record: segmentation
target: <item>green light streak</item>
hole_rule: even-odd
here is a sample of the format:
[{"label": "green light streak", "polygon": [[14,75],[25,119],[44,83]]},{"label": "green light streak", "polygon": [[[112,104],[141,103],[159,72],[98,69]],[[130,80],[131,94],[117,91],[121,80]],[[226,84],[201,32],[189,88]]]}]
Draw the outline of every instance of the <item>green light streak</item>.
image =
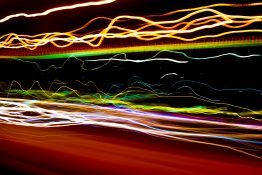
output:
[{"label": "green light streak", "polygon": [[126,53],[141,52],[160,51],[163,50],[178,50],[199,49],[208,49],[227,48],[248,47],[257,46],[261,46],[262,44],[262,40],[242,40],[240,41],[236,41],[206,42],[187,43],[179,44],[168,44],[158,45],[136,46],[128,47],[114,48],[110,48],[93,50],[89,50],[78,52],[65,53],[51,54],[44,55],[28,56],[0,56],[0,58],[9,58],[30,59],[55,59],[73,57],[85,57],[98,56],[114,54]]}]

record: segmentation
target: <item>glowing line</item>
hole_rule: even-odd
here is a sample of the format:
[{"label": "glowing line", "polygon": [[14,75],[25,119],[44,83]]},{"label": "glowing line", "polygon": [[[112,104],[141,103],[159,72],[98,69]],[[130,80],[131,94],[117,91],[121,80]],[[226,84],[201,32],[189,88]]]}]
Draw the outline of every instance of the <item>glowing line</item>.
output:
[{"label": "glowing line", "polygon": [[106,49],[101,48],[96,50],[90,50],[75,52],[52,54],[41,55],[17,56],[4,55],[0,56],[0,58],[9,59],[35,59],[35,60],[40,59],[58,59],[72,57],[81,57],[98,56],[114,54],[128,53],[139,52],[148,52],[152,51],[171,50],[181,50],[202,49],[223,48],[231,47],[232,48],[241,47],[245,47],[258,46],[262,45],[262,40],[256,40],[252,41],[244,40],[237,40],[235,41],[223,41],[215,42],[217,41],[211,42],[212,41],[206,42],[182,43],[180,44],[170,44],[150,45],[134,46],[130,47],[108,48],[104,48]]},{"label": "glowing line", "polygon": [[176,73],[166,73],[168,74],[164,74],[160,79],[161,79],[167,76],[174,75],[179,75]]},{"label": "glowing line", "polygon": [[181,80],[177,82],[172,85],[172,87],[176,86],[178,84],[183,82],[187,82],[199,84],[206,86],[211,89],[217,91],[254,91],[260,93],[262,93],[262,90],[257,89],[253,88],[241,88],[235,89],[237,88],[233,89],[224,89],[226,88],[222,89],[219,89],[215,88],[212,86],[208,84],[196,81],[190,80]]},{"label": "glowing line", "polygon": [[[40,71],[47,71],[51,69],[52,68],[58,69],[62,69],[67,62],[73,58],[74,58],[78,61],[81,62],[81,69],[83,70],[87,70],[84,66],[85,62],[89,62],[104,61],[108,61],[107,63],[98,67],[101,67],[107,64],[111,61],[119,61],[128,62],[139,63],[155,61],[167,61],[177,63],[186,63],[189,61],[181,61],[169,58],[157,58],[157,56],[163,51],[161,51],[159,52],[153,56],[147,59],[136,60],[128,59],[126,54],[125,53],[117,54],[110,58],[106,59],[88,60],[82,60],[76,57],[72,56],[73,57],[68,57],[62,64],[61,66],[50,65],[48,68],[44,69],[41,68],[40,65],[35,62],[23,60],[24,59],[18,59],[18,58],[16,59],[25,63],[29,63],[34,64],[37,66]],[[124,57],[124,59],[120,59],[116,58],[116,57],[120,56],[123,55]]]},{"label": "glowing line", "polygon": [[68,10],[79,8],[91,6],[94,6],[108,4],[113,2],[117,0],[99,0],[101,1],[89,2],[76,4],[65,6],[58,7],[49,9],[43,12],[30,14],[24,13],[20,13],[7,16],[1,19],[0,18],[0,23],[3,23],[13,18],[23,17],[27,17],[27,18],[43,16],[47,15],[51,13],[59,11]]},{"label": "glowing line", "polygon": [[[70,32],[61,33],[59,32],[48,33],[44,33],[32,36],[28,35],[20,35],[12,33],[4,35],[0,37],[0,48],[25,48],[33,50],[40,46],[46,45],[48,43],[52,43],[54,46],[62,48],[64,47],[68,47],[75,43],[83,43],[87,44],[92,47],[99,47],[103,43],[104,39],[121,38],[119,39],[130,38],[134,38],[145,41],[149,41],[156,40],[162,38],[167,38],[180,40],[185,41],[193,41],[205,38],[213,38],[220,37],[226,35],[238,33],[257,32],[262,32],[262,29],[253,29],[233,30],[211,35],[206,35],[190,38],[186,38],[178,35],[190,33],[194,33],[198,31],[205,30],[222,26],[230,28],[239,28],[244,27],[253,23],[262,21],[262,16],[250,16],[232,15],[228,15],[213,9],[203,9],[196,11],[192,12],[180,18],[175,20],[159,21],[153,21],[144,17],[124,15],[115,17],[103,30],[98,33],[93,33],[85,34],[81,35]],[[141,27],[136,29],[132,29],[121,27],[115,24],[123,20],[133,20],[138,21],[145,25]],[[181,28],[176,28],[178,23],[179,26],[181,22],[182,24],[184,20],[204,12],[209,12],[217,14],[206,17],[199,18],[191,21],[185,26]],[[160,28],[153,31],[145,28],[153,26]],[[219,20],[214,20],[215,23],[209,24],[209,20],[219,17]],[[237,26],[231,26],[228,24],[235,24],[233,23],[240,24]],[[114,28],[119,32],[111,32]],[[58,44],[59,40],[65,43],[63,44]],[[84,27],[80,27],[79,29],[73,30],[75,31],[80,30]],[[173,26],[169,27],[164,25],[170,25],[173,24]],[[195,26],[192,28],[188,28],[193,25]],[[202,26],[196,26],[194,25],[201,25]],[[241,19],[243,21],[238,21]],[[94,21],[94,19],[90,21]],[[85,27],[88,25],[84,25]]]},{"label": "glowing line", "polygon": [[168,58],[154,58],[142,60],[138,60],[126,59],[110,58],[106,58],[108,59],[93,59],[95,60],[88,59],[84,61],[92,62],[107,61],[117,61],[126,62],[141,63],[145,62],[158,61],[167,61],[177,63],[186,63],[189,61],[179,61],[174,59]]},{"label": "glowing line", "polygon": [[[249,115],[252,114],[261,115],[262,112],[258,111],[251,110],[251,109],[226,103],[220,102],[215,102],[201,96],[200,97],[188,96],[174,96],[157,92],[157,91],[149,87],[149,85],[145,85],[148,89],[143,88],[139,87],[135,87],[133,82],[132,86],[125,89],[121,92],[113,96],[110,95],[100,90],[93,82],[83,83],[79,82],[85,86],[90,83],[96,88],[96,91],[100,93],[98,97],[93,97],[91,96],[86,99],[79,100],[75,99],[75,102],[87,103],[102,104],[106,104],[123,105],[133,109],[145,109],[165,111],[172,112],[186,112],[199,114],[203,113],[208,114],[222,114],[234,116],[237,116],[241,118],[248,118],[256,120],[262,120],[262,119],[255,118]],[[146,107],[142,105],[133,104],[126,99],[120,97],[126,95],[129,93],[134,94],[132,93],[140,93],[149,94],[150,98],[154,97],[169,98],[192,98],[213,104],[218,105],[225,105],[231,107],[237,108],[239,110],[243,110],[248,112],[242,112],[238,113],[234,112],[230,112],[218,109],[199,109],[197,108],[193,110],[190,108],[189,110],[163,106],[148,106]],[[34,98],[38,98],[38,96],[42,94],[46,97],[52,99],[56,99],[56,97],[64,97],[65,101],[67,98],[66,94],[73,94],[78,98],[82,96],[78,91],[68,87],[63,83],[59,82],[59,84],[63,84],[55,92],[45,91],[41,86],[39,81],[35,81],[32,85],[28,90],[24,90],[18,81],[13,80],[8,91],[7,97],[12,94],[16,95],[20,93],[31,96]],[[13,84],[17,84],[22,91],[16,90],[12,90]],[[71,91],[71,93],[66,92],[68,93],[58,92],[63,89],[63,88],[67,90]],[[32,90],[36,84],[40,90]],[[103,95],[108,97],[104,99]],[[15,92],[15,94],[12,93]],[[110,97],[110,99],[107,98]]]},{"label": "glowing line", "polygon": [[[177,63],[188,63],[188,61],[181,61],[169,58],[163,58],[159,57],[160,54],[165,52],[168,53],[172,53],[181,55],[188,59],[199,60],[204,60],[208,59],[221,58],[225,56],[233,56],[239,58],[249,58],[262,56],[261,54],[260,54],[240,55],[235,53],[226,53],[214,56],[204,57],[200,58],[194,57],[188,55],[184,52],[175,51],[167,50],[162,50],[158,52],[153,56],[149,58],[143,59],[137,59],[135,60],[127,58],[127,54],[125,53],[116,54],[110,58],[102,59],[89,59],[83,60],[79,58],[72,56],[73,57],[69,57],[59,66],[57,66],[53,64],[49,66],[50,67],[44,69],[40,67],[40,66],[37,62],[29,61],[17,58],[13,59],[16,60],[21,61],[25,63],[35,64],[40,71],[47,71],[51,69],[52,68],[57,69],[61,69],[65,66],[67,62],[73,58],[80,62],[81,64],[81,69],[84,70],[89,70],[85,68],[85,62],[95,62],[106,61],[108,62],[96,68],[92,68],[92,70],[100,68],[107,65],[108,64],[112,61],[118,61],[127,62],[140,63],[154,61],[167,61]],[[177,73],[170,73],[163,75],[160,79],[170,75],[177,75]],[[119,56],[123,56],[123,59],[117,58]]]},{"label": "glowing line", "polygon": [[206,8],[221,7],[245,7],[254,6],[258,6],[262,5],[262,2],[256,2],[258,3],[242,4],[237,4],[221,3],[213,4],[205,6],[198,7],[185,9],[181,9],[170,12],[160,15],[150,15],[150,17],[161,16],[167,16],[172,15],[176,13],[185,12],[198,10]]},{"label": "glowing line", "polygon": [[[214,56],[198,58],[196,57],[192,57],[183,52],[166,50],[161,50],[163,51],[160,51],[152,57],[147,59],[140,60],[128,59],[125,53],[119,54],[116,55],[110,58],[100,59],[90,59],[84,60],[90,62],[108,61],[117,61],[130,62],[139,63],[151,61],[168,61],[176,63],[188,63],[188,61],[181,61],[169,58],[157,58],[157,56],[161,53],[165,52],[170,53],[180,54],[184,56],[186,58],[194,60],[203,60],[210,59],[221,58],[225,56],[233,56],[239,58],[245,58],[258,57],[262,56],[261,54],[240,55],[233,53],[226,53]],[[124,55],[124,59],[114,58],[117,57],[119,55]]]},{"label": "glowing line", "polygon": [[261,54],[255,54],[245,55],[241,55],[234,53],[228,53],[220,54],[215,56],[203,57],[193,57],[188,55],[184,52],[174,51],[167,50],[164,50],[160,52],[168,52],[173,53],[180,54],[189,59],[196,60],[204,60],[217,58],[221,58],[225,56],[233,56],[239,58],[245,58],[258,57],[262,56]]},{"label": "glowing line", "polygon": [[[107,107],[101,107],[93,105],[87,105],[64,103],[45,101],[36,101],[20,99],[10,99],[0,98],[0,110],[1,118],[0,116],[1,123],[26,126],[43,127],[57,127],[73,125],[81,125],[86,124],[117,128],[127,129],[157,136],[187,141],[213,145],[231,149],[255,157],[262,159],[260,156],[251,153],[244,147],[240,147],[236,148],[222,144],[218,144],[211,141],[199,141],[199,139],[215,138],[225,140],[243,143],[250,143],[246,146],[254,147],[252,148],[259,150],[256,146],[261,144],[262,142],[258,140],[252,140],[258,137],[256,135],[240,134],[231,134],[233,129],[237,130],[233,132],[239,132],[239,129],[251,129],[260,131],[262,129],[260,125],[244,124],[237,124],[229,122],[214,121],[210,121],[206,119],[192,119],[174,115],[167,115],[157,114],[150,112],[145,112],[136,110],[118,109]],[[186,123],[210,125],[214,129],[202,129],[198,127],[194,130],[187,127],[178,126],[181,121]],[[222,133],[216,132],[216,126],[226,127],[224,128],[230,127],[231,131]],[[28,115],[24,112],[34,112],[38,114],[32,116]],[[160,121],[168,122],[170,125],[162,125]],[[53,106],[59,106],[60,110],[53,109]],[[68,109],[79,109],[77,110],[68,111]]]}]

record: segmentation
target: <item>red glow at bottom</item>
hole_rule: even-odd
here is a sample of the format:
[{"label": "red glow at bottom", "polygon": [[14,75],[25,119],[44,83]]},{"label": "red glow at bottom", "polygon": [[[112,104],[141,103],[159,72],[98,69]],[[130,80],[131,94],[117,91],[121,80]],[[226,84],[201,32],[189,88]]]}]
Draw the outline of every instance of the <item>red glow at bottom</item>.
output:
[{"label": "red glow at bottom", "polygon": [[1,174],[22,174],[96,174],[173,174],[184,175],[195,174],[204,175],[225,174],[236,175],[242,174],[259,175],[262,171],[261,161],[251,157],[220,148],[197,144],[181,142],[173,140],[169,140],[127,131],[105,128],[96,128],[88,126],[79,126],[59,128],[36,128],[8,125],[1,125],[1,129],[0,140],[1,144],[0,149],[0,165],[2,170]]}]

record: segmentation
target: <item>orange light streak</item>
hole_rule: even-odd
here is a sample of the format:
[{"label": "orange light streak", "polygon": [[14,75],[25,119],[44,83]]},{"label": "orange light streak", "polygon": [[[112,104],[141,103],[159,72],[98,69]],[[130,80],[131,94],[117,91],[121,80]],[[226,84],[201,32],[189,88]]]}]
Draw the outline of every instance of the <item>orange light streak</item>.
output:
[{"label": "orange light streak", "polygon": [[[33,50],[40,46],[42,46],[51,43],[55,46],[60,48],[67,47],[75,43],[85,43],[92,47],[98,47],[103,43],[104,39],[117,38],[136,38],[145,41],[149,41],[164,38],[168,38],[186,41],[193,41],[204,38],[214,38],[230,34],[252,32],[262,32],[262,29],[249,29],[226,31],[215,34],[199,36],[188,38],[182,36],[183,34],[192,33],[202,30],[206,30],[222,26],[233,29],[242,28],[254,23],[262,21],[262,16],[228,15],[213,9],[202,9],[195,11],[188,14],[183,17],[173,20],[154,21],[144,17],[138,16],[132,16],[126,15],[118,16],[113,19],[104,18],[111,21],[105,28],[100,30],[100,32],[96,30],[96,33],[90,32],[81,35],[74,32],[76,32],[85,29],[95,20],[102,19],[102,17],[95,18],[90,21],[84,26],[69,32],[62,32],[44,33],[32,36],[28,35],[20,35],[13,33],[6,34],[0,37],[0,48],[25,48]],[[122,27],[123,23],[121,22],[131,20],[139,22],[136,26],[131,26]],[[214,15],[199,17],[196,19],[191,19],[193,16],[211,11]],[[153,30],[149,28],[153,27],[157,28]],[[191,20],[189,22],[185,20]],[[135,30],[134,27],[138,27]]]}]

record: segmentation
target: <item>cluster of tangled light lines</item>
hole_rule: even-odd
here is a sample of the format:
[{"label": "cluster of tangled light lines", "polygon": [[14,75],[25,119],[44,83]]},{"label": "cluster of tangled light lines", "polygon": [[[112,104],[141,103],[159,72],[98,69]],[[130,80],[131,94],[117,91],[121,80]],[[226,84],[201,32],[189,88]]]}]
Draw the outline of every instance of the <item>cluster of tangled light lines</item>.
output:
[{"label": "cluster of tangled light lines", "polygon": [[[124,108],[108,107],[103,107],[95,105],[80,104],[61,102],[42,101],[21,99],[14,99],[0,98],[0,123],[39,127],[57,127],[73,125],[89,125],[111,127],[131,130],[157,136],[162,137],[193,142],[203,143],[228,148],[259,158],[256,154],[261,148],[260,146],[262,142],[259,137],[259,134],[254,134],[254,132],[261,132],[262,126],[255,124],[231,123],[231,122],[216,120],[208,120],[207,117],[198,117],[175,114],[154,113],[141,110],[133,110]],[[234,146],[230,146],[227,142],[238,143]]]},{"label": "cluster of tangled light lines", "polygon": [[[173,84],[171,87],[178,86],[177,91],[167,92],[161,91],[159,86],[156,88],[149,84],[140,80],[134,82],[127,88],[117,93],[115,92],[103,92],[92,80],[85,83],[75,79],[76,83],[85,86],[81,89],[86,89],[90,92],[85,92],[75,89],[69,87],[68,83],[57,80],[54,80],[48,89],[43,89],[39,81],[34,82],[29,89],[24,89],[20,83],[16,81],[12,81],[9,89],[1,93],[2,97],[7,97],[11,99],[17,97],[33,99],[37,100],[64,101],[72,103],[103,105],[112,105],[116,107],[124,107],[133,110],[147,110],[157,112],[164,112],[199,115],[221,115],[235,118],[250,119],[260,122],[261,120],[262,110],[253,110],[245,107],[227,103],[220,99],[211,99],[203,95],[198,94],[189,84],[197,84],[201,86],[205,86],[216,92],[220,91],[252,91],[261,93],[261,90],[248,88],[244,89],[217,89],[207,84],[199,82],[187,80],[182,80]],[[185,100],[196,100],[202,103],[205,101],[206,105],[201,105],[197,104],[189,107],[175,107],[167,104],[149,103],[139,103],[134,100],[149,100],[153,101],[159,98],[173,99],[174,101]],[[193,95],[173,95],[182,88],[189,88],[193,93]],[[188,85],[177,86],[179,83],[187,83]],[[112,85],[111,89],[115,85]]]},{"label": "cluster of tangled light lines", "polygon": [[[169,94],[159,93],[152,88],[144,88],[131,86],[119,93],[113,94],[102,92],[93,82],[83,83],[86,88],[88,84],[93,84],[96,92],[92,93],[84,93],[79,90],[71,88],[61,81],[56,82],[60,87],[54,91],[51,87],[54,83],[46,90],[41,87],[39,81],[35,81],[31,87],[25,90],[19,82],[13,80],[9,89],[0,93],[0,123],[36,127],[61,127],[73,125],[89,125],[125,129],[165,138],[205,144],[231,149],[257,158],[262,159],[260,155],[262,142],[261,137],[262,127],[260,118],[262,111],[250,109],[209,99],[199,95],[192,89],[193,96],[173,96]],[[216,7],[245,8],[256,6],[261,7],[262,3],[242,4],[217,4],[194,8],[177,10],[159,15],[141,16],[121,15],[114,18],[102,17],[93,18],[82,27],[66,32],[41,33],[36,35],[25,35],[10,33],[0,36],[0,49],[16,49],[23,48],[34,50],[41,46],[51,44],[60,48],[65,48],[78,43],[83,43],[93,47],[101,47],[105,39],[124,39],[135,38],[142,41],[151,41],[166,38],[181,42],[200,40],[206,38],[217,38],[225,35],[247,33],[260,33],[262,30],[255,27],[262,19],[262,15],[239,15],[227,14],[216,9]],[[3,56],[7,58],[11,58],[25,63],[34,64],[42,73],[53,69],[62,69],[71,57],[81,62],[81,69],[86,71],[85,64],[92,62],[108,62],[104,66],[113,61],[117,61],[137,63],[156,61],[166,61],[174,63],[187,63],[192,60],[199,60],[218,59],[228,55],[238,59],[256,57],[261,57],[261,54],[247,54],[241,55],[230,52],[213,56],[197,57],[190,56],[185,53],[166,49],[162,49],[158,53],[147,59],[128,59],[126,53],[131,52],[138,52],[137,48],[132,48],[128,51],[105,51],[103,55],[108,55],[108,52],[117,54],[110,58],[88,59],[84,60],[77,57],[82,55],[72,54],[61,55],[61,58],[68,58],[60,66],[52,65],[44,69],[37,63],[26,59],[54,58],[58,56],[46,55],[17,57],[13,56]],[[44,16],[54,12],[92,6],[104,5],[117,0],[105,0],[83,3],[54,8],[38,13],[29,14],[21,13],[10,15],[0,19],[0,24],[15,18],[24,17],[30,18]],[[167,104],[135,102],[135,100],[150,100],[158,98],[166,98],[178,100],[183,99],[196,99],[210,104],[210,106],[198,105],[187,107],[174,107]],[[182,60],[158,56],[164,52],[166,52],[183,56]],[[97,19],[105,23],[100,29],[93,30],[91,26]],[[87,51],[81,56],[92,56],[101,54]],[[178,74],[171,72],[159,77],[159,79],[164,79],[168,76]],[[216,89],[210,86],[212,90],[223,91],[228,89]],[[151,51],[156,51],[158,46],[152,46]],[[181,17],[175,14],[188,13]],[[253,91],[261,91],[252,88]],[[144,47],[141,52],[145,51]]]},{"label": "cluster of tangled light lines", "polygon": [[[163,15],[163,18],[167,16],[175,19],[171,20],[153,20],[148,17],[124,15],[118,16],[112,19],[105,17],[96,17],[80,28],[67,32],[59,32],[43,33],[35,35],[21,35],[14,33],[6,34],[0,37],[0,48],[25,48],[33,50],[40,46],[42,46],[51,43],[55,46],[61,48],[67,47],[75,43],[84,43],[93,47],[99,47],[105,39],[120,38],[118,39],[134,38],[145,41],[150,41],[163,38],[167,38],[185,41],[193,41],[205,38],[215,38],[230,34],[247,33],[254,33],[261,32],[261,29],[251,28],[245,28],[252,24],[261,22],[262,16],[260,15],[249,16],[241,15],[230,15],[211,8],[202,7],[190,12],[185,16],[178,18],[174,16],[175,12],[171,12]],[[103,20],[107,21],[104,28],[101,29],[88,31],[88,26],[96,20]],[[217,33],[199,36],[198,31],[210,31],[215,29],[220,27]],[[252,6],[261,6],[262,3],[250,4]],[[198,35],[194,37],[187,37],[188,34]],[[130,22],[134,23],[136,24],[130,26]],[[224,27],[224,29],[220,28]]]}]

